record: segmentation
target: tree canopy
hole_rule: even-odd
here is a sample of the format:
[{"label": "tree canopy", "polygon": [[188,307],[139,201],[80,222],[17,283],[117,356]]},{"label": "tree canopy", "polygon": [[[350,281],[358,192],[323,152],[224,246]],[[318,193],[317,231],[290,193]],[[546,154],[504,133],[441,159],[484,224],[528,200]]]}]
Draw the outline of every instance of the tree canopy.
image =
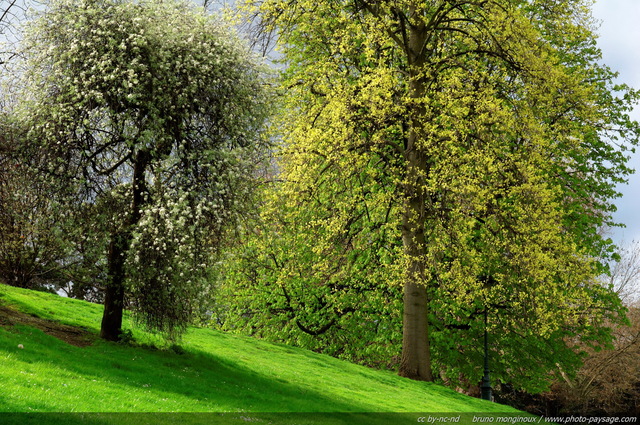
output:
[{"label": "tree canopy", "polygon": [[[286,104],[283,115],[282,183],[274,195],[277,235],[262,244],[263,275],[242,280],[266,289],[266,306],[298,327],[313,316],[320,331],[369,306],[359,295],[377,287],[378,299],[395,299],[394,309],[403,310],[401,375],[431,381],[435,376],[455,382],[479,380],[484,312],[488,315],[493,369],[499,379],[537,390],[544,387],[558,364],[570,371],[580,362],[570,340],[577,339],[606,341],[603,317],[620,318],[623,310],[616,295],[597,282],[615,248],[599,231],[611,223],[615,187],[627,174],[625,150],[637,142],[638,128],[626,115],[637,96],[633,90],[613,85],[614,74],[600,63],[586,1],[514,1],[437,0],[426,2],[357,0],[338,2],[264,0],[246,2],[264,31],[276,32],[285,65],[282,83]],[[309,234],[310,249],[291,249],[297,234]],[[398,302],[397,288],[402,288],[402,306]]]},{"label": "tree canopy", "polygon": [[[638,99],[637,91],[614,84],[615,74],[601,62],[588,0],[320,0],[245,0],[242,7],[265,42],[277,41],[281,74],[276,99],[266,69],[230,27],[215,15],[187,0],[50,0],[28,27],[18,55],[1,54],[20,72],[11,89],[11,106],[0,114],[0,276],[22,284],[74,281],[71,291],[105,301],[101,336],[112,341],[120,339],[123,308],[131,308],[140,323],[175,339],[203,305],[226,329],[242,329],[371,365],[398,368],[400,375],[419,380],[438,380],[460,387],[473,387],[482,374],[483,334],[488,333],[491,371],[497,380],[533,392],[544,390],[555,376],[570,381],[584,352],[611,341],[611,328],[623,323],[625,310],[616,292],[602,281],[617,248],[602,232],[613,223],[617,187],[628,176],[627,151],[637,144],[640,128],[627,115]],[[263,166],[275,177],[268,186],[260,184]],[[277,140],[278,162],[266,164],[274,145]],[[267,118],[277,112],[273,133],[267,133]],[[241,236],[240,243],[228,243],[231,233]],[[0,12],[0,33],[9,24]]]},{"label": "tree canopy", "polygon": [[97,243],[107,264],[105,302],[102,337],[114,340],[119,338],[125,296],[140,320],[149,327],[174,337],[186,327],[207,287],[207,268],[225,236],[250,205],[256,172],[267,144],[262,132],[268,101],[263,69],[229,26],[186,1],[54,0],[28,29],[23,49],[28,60],[19,112],[24,130],[25,150],[46,157],[40,173],[63,183],[70,206],[93,211],[84,223],[88,243]]}]

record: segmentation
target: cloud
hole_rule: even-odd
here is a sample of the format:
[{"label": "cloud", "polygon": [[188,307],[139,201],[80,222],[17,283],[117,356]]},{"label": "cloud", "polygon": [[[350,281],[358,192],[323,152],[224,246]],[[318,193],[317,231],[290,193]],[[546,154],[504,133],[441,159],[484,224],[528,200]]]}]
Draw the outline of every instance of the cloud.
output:
[{"label": "cloud", "polygon": [[[598,32],[600,36],[598,43],[603,53],[603,62],[619,73],[618,82],[625,83],[640,90],[640,24],[640,0],[597,0],[593,8],[593,15],[601,24]],[[633,240],[640,240],[640,153],[631,154],[630,166],[638,171],[629,178],[629,184],[620,186],[619,190],[623,193],[623,197],[617,200],[618,211],[614,215],[614,219],[618,222],[626,224],[626,229],[613,229],[611,237],[619,244],[629,243]],[[640,120],[640,108],[636,108],[632,114],[633,119]]]},{"label": "cloud", "polygon": [[593,10],[594,17],[602,23],[599,29],[600,38],[598,43],[603,52],[603,60],[615,70],[620,71],[620,80],[635,86],[640,86],[640,26],[637,22],[640,18],[640,0],[598,0],[595,4]]}]

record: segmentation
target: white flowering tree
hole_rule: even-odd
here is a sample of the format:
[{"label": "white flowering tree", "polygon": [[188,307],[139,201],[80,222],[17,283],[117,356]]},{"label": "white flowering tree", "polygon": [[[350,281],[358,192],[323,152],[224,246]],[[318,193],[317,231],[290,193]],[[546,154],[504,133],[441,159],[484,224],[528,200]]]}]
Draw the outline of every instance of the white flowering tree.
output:
[{"label": "white flowering tree", "polygon": [[228,26],[188,2],[149,0],[51,0],[48,9],[29,28],[24,45],[29,68],[20,113],[30,129],[27,140],[48,158],[46,173],[67,183],[77,204],[94,207],[96,219],[90,228],[95,241],[108,240],[103,249],[108,267],[101,336],[109,340],[119,340],[122,328],[122,314],[126,299],[142,323],[173,338],[185,329],[206,287],[207,268],[222,240],[249,206],[257,167],[267,144],[262,132],[268,101],[261,67]]}]

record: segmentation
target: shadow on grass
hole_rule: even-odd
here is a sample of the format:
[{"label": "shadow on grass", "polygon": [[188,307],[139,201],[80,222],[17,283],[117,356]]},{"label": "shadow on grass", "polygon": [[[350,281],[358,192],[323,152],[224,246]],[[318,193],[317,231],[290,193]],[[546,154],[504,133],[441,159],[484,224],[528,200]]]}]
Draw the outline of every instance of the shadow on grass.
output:
[{"label": "shadow on grass", "polygon": [[[0,350],[12,351],[16,359],[27,364],[42,363],[55,369],[56,373],[71,379],[78,377],[85,381],[95,381],[113,389],[123,392],[122,397],[126,400],[128,394],[132,397],[139,397],[153,407],[153,399],[170,401],[166,403],[158,402],[157,411],[181,410],[181,404],[188,410],[232,412],[236,411],[269,412],[342,412],[365,411],[372,406],[354,404],[335,400],[326,395],[302,386],[267,377],[228,359],[218,357],[210,353],[189,350],[184,354],[178,354],[168,351],[138,348],[97,341],[93,346],[77,347],[69,345],[37,329],[25,326],[7,328],[13,337],[0,343]],[[95,405],[88,410],[127,411],[126,405],[101,404],[102,397],[96,383],[86,391],[86,400],[95,400]],[[36,387],[32,396],[38,400],[38,410],[54,411],[65,402],[38,396]],[[21,411],[20,406],[12,405],[10,398],[3,401],[2,411]],[[25,349],[15,349],[20,341],[24,341]],[[64,399],[65,393],[60,389],[59,397]]]}]

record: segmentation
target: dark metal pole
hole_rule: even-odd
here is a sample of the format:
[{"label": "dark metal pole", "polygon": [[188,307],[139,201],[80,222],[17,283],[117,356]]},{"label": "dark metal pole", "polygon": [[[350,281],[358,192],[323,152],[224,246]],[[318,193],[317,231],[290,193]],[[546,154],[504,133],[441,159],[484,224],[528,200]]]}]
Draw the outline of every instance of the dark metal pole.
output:
[{"label": "dark metal pole", "polygon": [[488,330],[487,332],[488,324],[487,315],[487,311],[485,308],[484,315],[484,355],[484,375],[482,379],[481,391],[482,395],[482,399],[492,401],[492,390],[490,378],[489,362],[488,339]]}]

